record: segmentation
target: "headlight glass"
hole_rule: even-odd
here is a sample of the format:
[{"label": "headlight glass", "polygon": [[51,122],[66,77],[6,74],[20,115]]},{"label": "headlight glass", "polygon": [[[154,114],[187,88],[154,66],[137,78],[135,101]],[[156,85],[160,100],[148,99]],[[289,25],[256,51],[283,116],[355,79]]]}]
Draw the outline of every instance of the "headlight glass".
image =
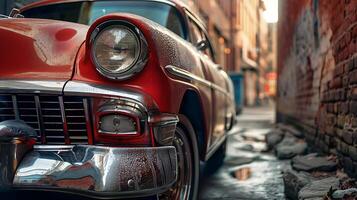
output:
[{"label": "headlight glass", "polygon": [[117,25],[113,25],[106,28],[99,33],[96,38],[93,45],[94,49],[94,59],[101,71],[104,71],[104,73],[114,74],[118,74],[123,73],[127,71],[134,66],[139,57],[140,51],[140,45],[139,40],[135,33],[126,26]]}]

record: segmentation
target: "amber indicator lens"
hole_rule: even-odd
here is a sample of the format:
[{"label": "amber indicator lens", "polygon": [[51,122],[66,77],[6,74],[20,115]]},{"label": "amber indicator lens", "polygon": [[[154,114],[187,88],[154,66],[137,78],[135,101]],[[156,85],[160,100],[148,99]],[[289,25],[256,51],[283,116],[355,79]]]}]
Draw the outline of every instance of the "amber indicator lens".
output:
[{"label": "amber indicator lens", "polygon": [[96,61],[104,71],[111,73],[122,73],[130,69],[136,62],[139,56],[140,49],[140,45],[137,36],[128,28],[124,26],[118,25],[110,26],[99,33],[94,43],[94,54]]},{"label": "amber indicator lens", "polygon": [[137,134],[136,130],[136,122],[131,118],[123,115],[115,114],[108,114],[110,115],[105,115],[100,118],[99,125],[99,133],[112,134],[118,135],[122,134],[129,135],[133,135]]}]

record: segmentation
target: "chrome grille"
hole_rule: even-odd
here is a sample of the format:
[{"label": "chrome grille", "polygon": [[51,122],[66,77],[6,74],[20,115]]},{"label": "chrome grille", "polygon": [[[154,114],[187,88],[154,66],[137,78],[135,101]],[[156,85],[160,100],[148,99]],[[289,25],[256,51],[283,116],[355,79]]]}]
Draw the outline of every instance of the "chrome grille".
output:
[{"label": "chrome grille", "polygon": [[90,130],[89,121],[90,121],[88,112],[87,99],[82,97],[46,95],[35,95],[15,94],[17,95],[0,94],[0,121],[15,119],[19,119],[22,120],[37,131],[39,135],[38,142],[44,144],[88,144],[88,130]]},{"label": "chrome grille", "polygon": [[1,121],[13,119],[15,118],[15,113],[14,113],[12,97],[11,95],[4,95],[0,96],[0,119]]}]

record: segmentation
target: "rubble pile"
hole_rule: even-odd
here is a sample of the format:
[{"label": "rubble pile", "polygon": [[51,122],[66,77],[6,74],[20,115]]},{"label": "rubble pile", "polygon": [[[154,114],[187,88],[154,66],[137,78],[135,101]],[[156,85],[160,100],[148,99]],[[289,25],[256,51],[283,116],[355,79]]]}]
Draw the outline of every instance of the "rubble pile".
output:
[{"label": "rubble pile", "polygon": [[307,144],[303,139],[303,134],[296,129],[290,126],[284,125],[278,125],[276,129],[274,129],[270,132],[267,134],[265,139],[267,144],[267,146],[269,149],[274,151],[276,155],[279,159],[289,159],[294,157],[297,155],[302,155],[306,153],[307,153]]},{"label": "rubble pile", "polygon": [[288,199],[295,200],[311,200],[324,199],[328,200],[337,199],[357,199],[357,188],[356,181],[348,177],[340,166],[336,155],[324,155],[317,153],[309,152],[308,146],[304,139],[304,134],[292,126],[279,124],[277,127],[267,134],[265,140],[269,150],[274,152],[279,159],[291,159],[291,169],[287,169],[283,171],[283,175],[285,194]]}]

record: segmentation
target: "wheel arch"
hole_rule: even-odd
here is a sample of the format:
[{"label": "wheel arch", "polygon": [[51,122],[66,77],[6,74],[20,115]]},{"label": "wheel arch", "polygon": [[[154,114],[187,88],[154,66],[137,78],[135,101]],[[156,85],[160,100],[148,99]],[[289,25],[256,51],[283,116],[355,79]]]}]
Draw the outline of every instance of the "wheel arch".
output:
[{"label": "wheel arch", "polygon": [[197,141],[197,143],[199,154],[200,160],[204,161],[205,157],[207,144],[206,146],[205,144],[207,140],[205,133],[205,125],[204,114],[201,101],[199,94],[196,91],[188,89],[185,93],[182,99],[179,112],[179,116],[180,122],[187,130],[191,134],[193,134]]}]

